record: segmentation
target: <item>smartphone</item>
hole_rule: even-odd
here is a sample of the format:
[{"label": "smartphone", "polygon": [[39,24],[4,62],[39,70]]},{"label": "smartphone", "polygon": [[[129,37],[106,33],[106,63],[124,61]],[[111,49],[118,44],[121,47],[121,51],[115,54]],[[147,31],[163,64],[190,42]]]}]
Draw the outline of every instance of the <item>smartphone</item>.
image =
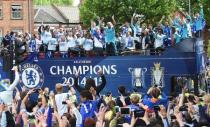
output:
[{"label": "smartphone", "polygon": [[120,112],[120,107],[119,106],[115,106],[115,109],[116,113]]},{"label": "smartphone", "polygon": [[117,124],[117,126],[115,127],[123,127],[123,124]]},{"label": "smartphone", "polygon": [[170,115],[171,119],[176,119],[176,116],[172,114]]},{"label": "smartphone", "polygon": [[31,119],[35,119],[35,115],[28,115],[28,118]]},{"label": "smartphone", "polygon": [[130,113],[130,108],[125,107],[121,107],[120,109],[120,113],[123,115],[129,115]]},{"label": "smartphone", "polygon": [[179,110],[179,111],[183,112],[181,111],[188,111],[188,106],[184,105],[180,107]]},{"label": "smartphone", "polygon": [[62,104],[65,105],[67,104],[66,101],[62,101]]},{"label": "smartphone", "polygon": [[135,110],[134,112],[134,116],[135,118],[144,117],[145,112],[146,111],[142,109],[140,110]]}]

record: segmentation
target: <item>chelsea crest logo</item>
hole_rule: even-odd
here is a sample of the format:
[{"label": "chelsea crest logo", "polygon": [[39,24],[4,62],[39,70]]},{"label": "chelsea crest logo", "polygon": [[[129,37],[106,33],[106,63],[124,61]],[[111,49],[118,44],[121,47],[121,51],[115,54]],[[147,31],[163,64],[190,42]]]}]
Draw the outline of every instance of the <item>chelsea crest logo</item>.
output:
[{"label": "chelsea crest logo", "polygon": [[27,63],[23,65],[22,65],[20,69],[21,74],[20,83],[27,87],[28,88],[38,88],[42,87],[42,86],[44,82],[44,75],[42,70],[37,64],[33,64]]}]

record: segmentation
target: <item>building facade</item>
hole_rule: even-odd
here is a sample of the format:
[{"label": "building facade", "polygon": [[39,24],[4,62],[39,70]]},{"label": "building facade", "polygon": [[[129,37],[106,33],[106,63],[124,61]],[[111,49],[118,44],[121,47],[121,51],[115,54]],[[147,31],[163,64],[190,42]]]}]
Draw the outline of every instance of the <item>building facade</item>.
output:
[{"label": "building facade", "polygon": [[81,24],[80,19],[79,11],[79,7],[77,6],[59,6],[55,5],[51,4],[53,5],[38,6],[34,6],[34,32],[36,33],[38,29],[39,26],[44,25],[48,25],[52,28],[67,27],[65,28],[75,26]]},{"label": "building facade", "polygon": [[0,0],[0,37],[3,37],[6,33],[11,31],[18,32],[29,32],[29,33],[33,32],[34,25],[33,27],[34,21],[34,13],[33,4],[33,0]]}]

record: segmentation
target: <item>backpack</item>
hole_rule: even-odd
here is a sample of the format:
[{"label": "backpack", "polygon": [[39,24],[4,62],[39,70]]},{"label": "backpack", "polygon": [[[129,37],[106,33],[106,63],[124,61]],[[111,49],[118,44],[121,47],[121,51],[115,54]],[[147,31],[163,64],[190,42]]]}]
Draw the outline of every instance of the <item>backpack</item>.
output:
[{"label": "backpack", "polygon": [[5,114],[6,114],[7,126],[5,127],[15,127],[15,122],[12,114],[8,111],[6,111]]}]

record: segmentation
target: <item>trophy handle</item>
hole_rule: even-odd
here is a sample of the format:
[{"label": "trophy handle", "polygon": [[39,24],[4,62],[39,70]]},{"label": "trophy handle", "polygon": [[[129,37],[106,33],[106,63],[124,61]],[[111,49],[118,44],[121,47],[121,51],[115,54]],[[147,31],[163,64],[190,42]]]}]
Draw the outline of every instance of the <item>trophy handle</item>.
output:
[{"label": "trophy handle", "polygon": [[147,72],[147,68],[143,68],[143,73],[146,73]]},{"label": "trophy handle", "polygon": [[128,68],[128,70],[131,74],[133,70],[133,68]]}]

